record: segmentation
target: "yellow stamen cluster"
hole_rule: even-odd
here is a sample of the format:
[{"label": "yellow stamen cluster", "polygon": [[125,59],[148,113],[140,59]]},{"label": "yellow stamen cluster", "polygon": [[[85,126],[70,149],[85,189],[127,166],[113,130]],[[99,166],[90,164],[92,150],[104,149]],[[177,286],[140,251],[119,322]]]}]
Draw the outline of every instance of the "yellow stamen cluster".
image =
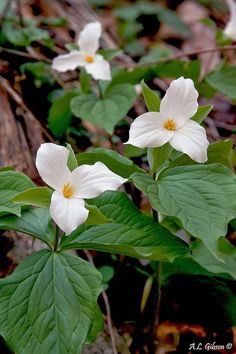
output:
[{"label": "yellow stamen cluster", "polygon": [[94,57],[90,55],[88,55],[85,57],[85,61],[88,63],[93,63],[94,61]]},{"label": "yellow stamen cluster", "polygon": [[64,185],[63,188],[63,193],[64,197],[69,199],[70,198],[73,196],[74,189],[72,185],[69,183],[68,183]]},{"label": "yellow stamen cluster", "polygon": [[164,124],[164,128],[171,131],[175,131],[176,129],[176,124],[174,120],[172,119],[168,119]]}]

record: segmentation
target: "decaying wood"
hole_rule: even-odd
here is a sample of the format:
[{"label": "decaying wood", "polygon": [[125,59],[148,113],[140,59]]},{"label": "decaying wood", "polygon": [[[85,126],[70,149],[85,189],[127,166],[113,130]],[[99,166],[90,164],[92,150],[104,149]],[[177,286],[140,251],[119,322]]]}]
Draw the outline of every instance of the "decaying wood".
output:
[{"label": "decaying wood", "polygon": [[38,176],[34,163],[36,150],[43,141],[43,129],[38,121],[24,104],[21,98],[16,91],[12,89],[8,81],[1,77],[0,78],[0,108],[1,112],[0,119],[0,166],[11,166],[25,173],[34,180],[36,180]]}]

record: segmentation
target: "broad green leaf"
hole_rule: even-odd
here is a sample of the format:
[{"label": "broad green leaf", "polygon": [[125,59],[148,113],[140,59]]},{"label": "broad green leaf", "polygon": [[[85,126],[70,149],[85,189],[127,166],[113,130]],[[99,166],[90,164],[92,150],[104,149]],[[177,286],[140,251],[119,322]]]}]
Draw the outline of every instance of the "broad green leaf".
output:
[{"label": "broad green leaf", "polygon": [[101,328],[101,316],[97,317],[98,311],[97,298],[101,290],[101,275],[92,265],[76,256],[64,252],[59,253],[42,250],[25,259],[9,277],[0,280],[0,333],[4,338],[9,346],[18,354],[35,354],[42,353],[65,354],[82,354],[83,345],[87,340],[95,337],[95,328],[97,335]]},{"label": "broad green leaf", "polygon": [[10,230],[19,231],[23,233],[28,234],[39,239],[45,243],[52,249],[54,245],[54,235],[52,227],[50,223],[51,219],[49,213],[47,209],[36,208],[36,209],[27,210],[22,212],[21,217],[18,217],[14,215],[7,215],[0,218],[0,229],[6,230]]},{"label": "broad green leaf", "polygon": [[188,252],[188,246],[159,224],[155,222],[152,218],[141,213],[124,193],[118,192],[109,192],[104,193],[99,197],[89,201],[91,203],[97,206],[104,216],[110,219],[114,219],[112,223],[91,227],[82,226],[63,241],[61,247],[64,248],[88,249],[123,254],[134,257],[166,261],[173,261],[175,258]]},{"label": "broad green leaf", "polygon": [[52,196],[53,191],[46,187],[38,187],[34,188],[31,188],[24,191],[16,195],[12,200],[13,203],[19,203],[22,205],[31,205],[43,208],[49,208],[51,199],[51,194]]},{"label": "broad green leaf", "polygon": [[144,66],[146,67],[139,67],[135,68],[131,71],[128,71],[128,69],[115,69],[117,70],[113,73],[113,77],[112,80],[109,85],[109,88],[113,87],[117,85],[126,83],[134,85],[139,84],[141,80],[145,80],[146,81],[150,80],[156,76],[148,66]]},{"label": "broad green leaf", "polygon": [[[163,279],[166,291],[173,294],[171,299],[181,299],[183,305],[187,301],[187,308],[189,308],[191,313],[189,317],[200,318],[204,318],[206,313],[211,316],[210,323],[216,328],[228,328],[236,324],[236,299],[233,282],[228,281],[218,277],[214,277],[212,273],[205,272],[199,265],[197,269],[188,259],[182,259],[178,258],[174,263],[170,265],[167,263],[163,264],[162,271],[162,275],[164,272],[165,279]],[[190,305],[191,301],[198,306],[196,309]],[[214,315],[217,308],[217,317]]]},{"label": "broad green leaf", "polygon": [[160,174],[158,180],[147,187],[147,194],[154,209],[165,215],[172,216],[180,220],[184,228],[193,236],[202,240],[203,243],[214,256],[220,259],[218,248],[218,239],[226,234],[228,222],[236,215],[236,179],[233,173],[227,168],[219,164],[213,164],[211,165],[197,165],[177,167],[168,169]]},{"label": "broad green leaf", "polygon": [[107,90],[103,98],[98,98],[95,94],[91,93],[92,94],[78,96],[72,99],[71,104],[71,108],[72,112],[75,116],[80,118],[86,120],[90,121],[99,127],[106,130],[108,133],[112,134],[116,125],[121,119],[125,117],[129,110],[131,108],[136,97],[135,91],[132,85],[128,84],[121,84],[112,87]]},{"label": "broad green leaf", "polygon": [[122,50],[118,48],[107,48],[105,49],[101,49],[99,50],[99,54],[101,54],[104,58],[104,59],[109,61],[115,57],[121,54],[122,52]]},{"label": "broad green leaf", "polygon": [[132,173],[138,172],[140,173],[144,171],[136,165],[129,159],[119,154],[115,151],[102,148],[95,148],[90,151],[76,154],[76,157],[79,165],[89,164],[93,164],[98,161],[103,162],[110,170],[119,175],[125,178],[129,178]]},{"label": "broad green leaf", "polygon": [[[93,319],[92,326],[86,338],[86,344],[93,343],[97,337],[98,335],[102,330],[104,326],[104,324],[103,315],[98,306],[97,305],[93,312]],[[103,285],[102,283],[101,288],[103,291]]]},{"label": "broad green leaf", "polygon": [[57,137],[61,137],[66,131],[69,128],[72,116],[72,113],[70,109],[70,103],[73,98],[79,94],[72,91],[70,91],[61,96],[53,101],[52,105],[49,111],[48,119],[48,123],[49,127],[53,134]]},{"label": "broad green leaf", "polygon": [[139,61],[139,64],[151,64],[155,62],[157,62],[162,59],[165,58],[169,57],[172,53],[172,52],[169,48],[160,46],[155,47],[151,48],[150,52],[142,57]]},{"label": "broad green leaf", "polygon": [[6,37],[9,42],[14,45],[24,47],[30,45],[33,41],[44,40],[49,40],[50,38],[48,31],[38,28],[31,24],[27,26],[22,28],[18,26],[16,26],[16,21],[7,20],[3,22],[2,32]]},{"label": "broad green leaf", "polygon": [[167,143],[159,147],[153,148],[148,148],[147,150],[147,154],[149,165],[152,173],[153,172],[155,171],[167,161],[170,154],[172,150],[172,147],[170,146],[171,145]]},{"label": "broad green leaf", "polygon": [[213,106],[211,105],[206,105],[204,106],[199,106],[199,107],[196,113],[192,118],[192,120],[196,121],[197,123],[201,124],[203,121],[208,115],[211,110],[212,110]]},{"label": "broad green leaf", "polygon": [[150,175],[146,174],[134,173],[131,177],[132,181],[136,187],[137,188],[146,194],[147,194],[147,190],[149,186],[153,184],[154,180]]},{"label": "broad green leaf", "polygon": [[235,100],[236,98],[236,88],[235,84],[236,78],[236,67],[231,66],[233,67],[225,67],[213,72],[208,75],[207,75],[205,79],[207,83],[215,89],[219,91],[230,98]]},{"label": "broad green leaf", "polygon": [[191,275],[199,275],[197,276],[203,275],[210,276],[214,275],[201,266],[200,264],[195,261],[191,255],[187,255],[186,257],[180,257],[175,259],[173,263],[163,263],[162,265],[161,284],[165,284],[168,278],[174,275],[180,274]]},{"label": "broad green leaf", "polygon": [[236,249],[227,239],[222,237],[218,241],[220,255],[224,262],[224,263],[221,262],[212,256],[212,255],[203,244],[202,242],[198,240],[193,242],[192,247],[192,254],[193,258],[198,264],[209,272],[214,273],[215,275],[224,277],[228,278],[232,278],[236,280]]},{"label": "broad green leaf", "polygon": [[14,171],[1,171],[0,174],[0,216],[9,213],[11,213],[19,216],[21,212],[21,206],[16,204],[11,201],[18,193],[30,188],[34,187],[34,183],[25,175],[22,173]]},{"label": "broad green leaf", "polygon": [[124,148],[124,149],[123,153],[125,157],[130,158],[136,157],[140,157],[144,155],[146,155],[146,149],[142,149],[132,145],[128,144],[126,144]]},{"label": "broad green leaf", "polygon": [[[208,154],[208,159],[206,163],[207,164],[219,163],[228,167],[231,169],[233,169],[235,162],[235,153],[233,149],[233,144],[232,140],[228,139],[224,141],[218,141],[214,143],[209,145],[207,156]],[[197,163],[195,162],[189,157],[185,154],[184,154],[170,162],[171,167],[187,165],[197,165]]]},{"label": "broad green leaf", "polygon": [[162,22],[169,26],[176,32],[185,37],[189,37],[190,35],[190,31],[183,21],[172,11],[166,8],[163,7],[162,6],[157,14],[157,15],[161,22]]},{"label": "broad green leaf", "polygon": [[142,1],[136,3],[128,5],[119,6],[115,11],[116,16],[126,21],[131,21],[136,19],[141,15],[155,15],[159,18],[160,22],[163,22],[174,29],[175,31],[183,36],[189,36],[189,29],[176,14],[172,11],[160,5],[160,4]]},{"label": "broad green leaf", "polygon": [[90,205],[86,203],[85,207],[89,210],[89,215],[86,221],[85,220],[85,224],[90,225],[94,225],[105,224],[110,222],[108,218],[102,214],[100,210],[94,205]]},{"label": "broad green leaf", "polygon": [[146,105],[148,109],[148,111],[152,111],[157,112],[160,110],[160,100],[158,96],[145,84],[144,80],[142,80],[141,84]]},{"label": "broad green leaf", "polygon": [[180,78],[178,77],[182,76],[193,79],[196,82],[199,78],[200,74],[201,62],[198,60],[185,61],[183,60],[173,60],[175,61],[165,62],[161,62],[151,66],[152,71],[154,72],[156,76],[161,77]]}]

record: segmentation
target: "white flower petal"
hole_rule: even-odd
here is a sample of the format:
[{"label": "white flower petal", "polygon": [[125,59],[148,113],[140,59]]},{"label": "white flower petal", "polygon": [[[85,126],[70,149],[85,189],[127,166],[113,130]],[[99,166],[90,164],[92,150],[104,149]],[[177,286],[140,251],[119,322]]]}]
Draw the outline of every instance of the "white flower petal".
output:
[{"label": "white flower petal", "polygon": [[78,43],[80,50],[92,55],[98,50],[99,46],[99,39],[101,36],[102,31],[101,24],[98,22],[94,22],[86,25],[82,31],[80,33],[78,39]]},{"label": "white flower petal", "polygon": [[77,68],[79,66],[85,66],[86,63],[84,59],[85,57],[85,53],[75,50],[69,53],[64,55],[60,55],[53,59],[52,64],[52,68],[60,72],[65,72],[69,70],[73,70]]},{"label": "white flower petal", "polygon": [[86,64],[85,68],[88,73],[92,75],[92,77],[96,80],[111,80],[111,71],[109,62],[105,60],[104,59],[102,56],[97,54],[94,58],[94,62],[92,63]]},{"label": "white flower petal", "polygon": [[230,17],[228,22],[223,32],[224,32],[224,34],[233,40],[236,40],[236,2],[233,0],[226,0],[227,4],[228,4],[230,13]]},{"label": "white flower petal", "polygon": [[167,117],[163,117],[159,112],[147,112],[138,117],[134,121],[131,125],[129,132],[129,139],[126,144],[131,144],[138,147],[142,148],[149,147],[158,147],[163,145],[169,141],[172,137],[175,131],[171,131],[164,128],[164,123]]},{"label": "white flower petal", "polygon": [[191,159],[199,163],[203,163],[207,161],[207,151],[209,143],[206,136],[206,132],[204,128],[199,125],[198,123],[190,119],[184,126],[175,131],[173,136],[169,143],[172,147],[178,151],[185,153],[190,156]]},{"label": "white flower petal", "polygon": [[164,97],[161,102],[160,109],[160,113],[167,118],[174,119],[178,127],[184,125],[187,120],[194,116],[197,111],[198,107],[198,101],[197,103],[198,93],[194,86],[194,82],[190,79],[185,79],[181,76],[178,80],[173,80],[168,88]]},{"label": "white flower petal", "polygon": [[84,206],[85,202],[81,199],[71,198],[66,198],[61,194],[55,191],[52,195],[50,207],[50,214],[52,218],[62,231],[64,231],[67,235],[74,231],[80,225],[85,222],[88,217],[89,212]]},{"label": "white flower petal", "polygon": [[97,162],[93,165],[83,165],[78,167],[72,171],[71,178],[71,183],[74,188],[74,196],[80,198],[93,198],[97,196],[107,190],[117,190],[122,184],[126,182],[126,179],[122,178],[111,171],[106,167],[106,165],[100,162]]},{"label": "white flower petal", "polygon": [[51,143],[45,143],[40,146],[37,152],[36,159],[36,166],[38,170],[39,174],[44,181],[46,183],[50,186],[56,190],[61,191],[63,184],[68,182],[71,173],[67,167],[67,163],[69,152],[68,148]]}]

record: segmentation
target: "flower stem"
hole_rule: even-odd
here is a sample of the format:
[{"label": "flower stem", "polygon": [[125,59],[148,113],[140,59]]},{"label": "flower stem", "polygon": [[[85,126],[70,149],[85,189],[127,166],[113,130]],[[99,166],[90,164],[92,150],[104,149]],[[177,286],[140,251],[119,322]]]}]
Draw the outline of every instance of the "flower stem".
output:
[{"label": "flower stem", "polygon": [[54,247],[54,249],[55,253],[58,249],[58,247],[60,239],[60,230],[58,226],[56,224],[55,232]]},{"label": "flower stem", "polygon": [[[155,354],[156,352],[156,331],[160,321],[159,315],[160,311],[161,297],[161,280],[162,264],[160,261],[156,263],[155,282],[154,280],[153,284],[155,287],[155,302],[152,320],[152,322],[150,326],[150,333],[149,350],[149,354]],[[158,212],[152,208],[152,212],[153,218],[156,222],[159,222],[158,217]],[[156,171],[153,175],[154,180],[158,178]]]}]

